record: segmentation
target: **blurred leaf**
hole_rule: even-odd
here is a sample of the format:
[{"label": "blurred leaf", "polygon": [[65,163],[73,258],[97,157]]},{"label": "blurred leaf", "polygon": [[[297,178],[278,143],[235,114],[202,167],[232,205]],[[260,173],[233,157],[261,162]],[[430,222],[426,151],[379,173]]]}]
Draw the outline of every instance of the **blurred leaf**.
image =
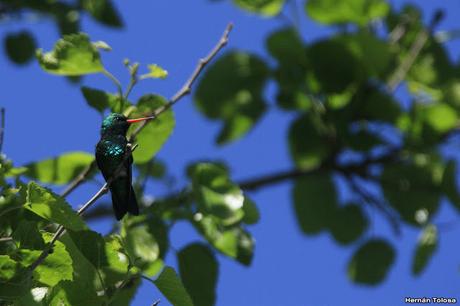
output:
[{"label": "blurred leaf", "polygon": [[[171,108],[163,113],[158,117],[150,122],[148,122],[144,129],[137,135],[136,140],[139,146],[133,153],[135,164],[142,164],[147,162],[152,159],[161,148],[169,137],[174,129],[175,123],[174,115]],[[156,95],[146,95],[141,97],[136,106],[135,110],[130,117],[134,118],[147,116],[153,113],[154,111],[167,103],[163,97]],[[131,131],[136,128],[134,126]]]},{"label": "blurred leaf", "polygon": [[460,194],[458,190],[457,179],[457,165],[454,160],[450,160],[447,164],[444,172],[442,182],[442,187],[441,185],[442,190],[445,194],[450,202],[455,208],[460,209]]},{"label": "blurred leaf", "polygon": [[357,151],[368,151],[375,147],[376,146],[382,144],[382,141],[379,136],[366,130],[361,130],[356,133],[354,133],[347,135],[345,141],[346,139],[347,144],[350,148],[351,149]]},{"label": "blurred leaf", "polygon": [[161,67],[155,64],[150,64],[152,65],[148,65],[149,73],[144,75],[143,76],[151,78],[156,78],[165,79],[168,75],[168,71],[165,70]]},{"label": "blurred leaf", "polygon": [[322,126],[313,121],[307,114],[300,117],[293,122],[290,127],[288,136],[291,155],[297,166],[301,168],[308,169],[318,166],[321,162],[329,157],[332,152],[333,148],[331,145],[331,141],[328,136],[328,131]]},{"label": "blurred leaf", "polygon": [[129,255],[135,266],[144,271],[144,274],[150,276],[154,276],[158,271],[159,266],[155,263],[159,258],[160,253],[159,246],[155,238],[149,225],[145,224],[137,225],[127,228],[125,223],[122,230],[122,236],[124,240],[124,244]]},{"label": "blurred leaf", "polygon": [[244,201],[244,197],[240,188],[229,179],[228,175],[228,171],[224,168],[217,164],[209,163],[199,163],[189,167],[189,172],[192,180],[193,192],[201,213],[213,215],[221,220],[224,225],[230,225],[239,222],[244,216],[243,205]]},{"label": "blurred leaf", "polygon": [[24,64],[30,61],[34,56],[36,45],[35,40],[33,36],[30,32],[26,31],[22,31],[15,33],[10,33],[4,37],[4,45],[6,53],[10,60],[17,64]]},{"label": "blurred leaf", "polygon": [[233,0],[234,3],[241,8],[250,12],[255,13],[266,16],[274,16],[279,14],[284,6],[285,0]]},{"label": "blurred leaf", "polygon": [[428,166],[412,164],[387,164],[381,176],[381,182],[383,189],[384,195],[391,205],[401,216],[405,221],[417,225],[426,221],[420,222],[417,217],[417,213],[427,214],[427,218],[432,218],[432,215],[437,211],[441,194],[440,191],[440,183],[436,173]]},{"label": "blurred leaf", "polygon": [[100,59],[99,51],[90,41],[88,35],[82,33],[77,34],[71,34],[65,36],[56,43],[52,51],[45,53],[40,50],[37,51],[37,57],[41,66],[46,72],[59,75],[74,76],[102,72],[104,68]]},{"label": "blurred leaf", "polygon": [[111,0],[80,0],[84,9],[90,13],[94,19],[103,24],[109,26],[118,28],[124,26],[120,16],[116,9],[115,9]]},{"label": "blurred leaf", "polygon": [[361,246],[355,253],[351,259],[348,266],[348,275],[353,282],[369,285],[376,285],[384,280],[390,268],[394,261],[395,255],[393,247],[383,239],[371,239]]},{"label": "blurred leaf", "polygon": [[257,57],[248,53],[238,52],[231,52],[217,60],[205,73],[198,87],[194,97],[196,106],[207,118],[223,120],[224,125],[216,141],[221,144],[235,140],[241,137],[249,131],[265,111],[265,103],[263,99],[263,90],[269,74],[268,68],[265,63]]},{"label": "blurred leaf", "polygon": [[210,216],[205,216],[195,223],[200,231],[204,236],[217,250],[230,257],[235,259],[245,265],[250,265],[254,252],[255,242],[250,234],[240,227],[236,227],[226,228],[214,218]]},{"label": "blurred leaf", "polygon": [[36,162],[25,165],[27,170],[24,174],[30,178],[38,180],[44,183],[59,185],[66,184],[70,182],[88,166],[93,162],[94,158],[93,154],[90,154],[86,152],[68,152],[57,157]]},{"label": "blurred leaf", "polygon": [[141,279],[139,278],[134,278],[126,283],[126,284],[121,290],[117,290],[115,294],[111,300],[109,304],[111,306],[128,306],[132,305],[134,299],[139,288],[141,284]]},{"label": "blurred leaf", "polygon": [[428,225],[424,230],[419,238],[418,244],[414,254],[412,265],[412,273],[415,275],[419,275],[425,269],[437,248],[438,246],[438,236],[436,227],[433,225]]},{"label": "blurred leaf", "polygon": [[218,263],[210,249],[202,244],[197,243],[193,244],[190,244],[181,250],[178,254],[178,264],[181,278],[195,305],[206,306],[211,306],[215,305],[216,299],[216,290],[218,271]]},{"label": "blurred leaf", "polygon": [[167,266],[163,270],[159,276],[154,282],[156,286],[160,291],[168,300],[173,306],[192,306],[194,305],[190,297],[176,273],[172,267]]},{"label": "blurred leaf", "polygon": [[21,220],[18,226],[13,233],[12,237],[17,243],[19,248],[23,249],[27,249],[42,250],[45,246],[44,241],[39,231],[35,222],[25,220]]},{"label": "blurred leaf", "polygon": [[362,211],[361,207],[355,204],[351,204],[338,208],[333,216],[330,221],[330,230],[332,235],[337,242],[341,244],[348,244],[353,242],[357,240],[365,231],[368,225],[368,220],[364,215]]},{"label": "blurred leaf", "polygon": [[434,103],[427,106],[425,112],[426,119],[427,124],[433,128],[436,131],[440,133],[445,133],[452,129],[458,125],[458,120],[457,115],[454,109],[446,104]]},{"label": "blurred leaf", "polygon": [[306,2],[306,11],[311,18],[316,21],[324,24],[347,23],[349,22],[364,26],[373,20],[385,17],[388,13],[390,9],[389,4],[382,0],[310,0]]},{"label": "blurred leaf", "polygon": [[107,286],[114,285],[126,279],[130,265],[129,256],[128,258],[127,252],[122,245],[122,240],[120,236],[116,235],[112,235],[104,237],[105,243],[105,252],[107,260],[108,266],[102,268],[102,272],[104,276],[104,281]]},{"label": "blurred leaf", "polygon": [[318,175],[310,175],[296,180],[293,189],[293,200],[297,221],[304,234],[316,234],[327,228],[337,208],[336,190],[334,184],[329,175],[323,174]]},{"label": "blurred leaf", "polygon": [[[103,113],[106,109],[110,109],[112,113],[113,112],[120,112],[120,98],[116,95],[112,94],[99,90],[83,86],[81,87],[81,91],[88,105],[97,110],[98,112]],[[129,103],[125,100],[125,106]]]},{"label": "blurred leaf", "polygon": [[0,255],[0,298],[5,300],[16,299],[22,296],[27,293],[31,286],[31,274],[27,269],[23,267],[17,262],[13,260],[7,255]]},{"label": "blurred leaf", "polygon": [[46,299],[46,305],[104,305],[104,299],[96,294],[98,292],[87,290],[87,288],[78,283],[67,280],[60,282],[56,285],[52,287],[51,291]]},{"label": "blurred leaf", "polygon": [[79,215],[78,216],[68,203],[61,197],[55,194],[48,189],[38,185],[34,182],[30,182],[27,187],[27,201],[24,207],[47,220],[62,225],[67,229],[77,231],[85,229],[87,227]]},{"label": "blurred leaf", "polygon": [[266,46],[269,53],[273,57],[278,61],[280,65],[289,65],[303,63],[305,66],[306,60],[305,50],[304,44],[301,39],[298,33],[295,29],[288,27],[290,28],[284,28],[271,33],[268,37],[266,41]]},{"label": "blurred leaf", "polygon": [[249,224],[250,225],[258,223],[260,219],[260,214],[256,204],[247,196],[245,194],[244,198],[243,207],[242,207],[244,214],[244,216],[242,220],[245,224]]}]

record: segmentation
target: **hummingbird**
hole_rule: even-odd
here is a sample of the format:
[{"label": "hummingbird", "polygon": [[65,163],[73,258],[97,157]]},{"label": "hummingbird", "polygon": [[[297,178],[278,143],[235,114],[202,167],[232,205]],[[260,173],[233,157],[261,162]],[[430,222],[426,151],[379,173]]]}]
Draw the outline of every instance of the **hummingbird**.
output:
[{"label": "hummingbird", "polygon": [[146,117],[135,119],[129,119],[123,115],[118,113],[112,113],[103,120],[101,128],[101,137],[96,146],[96,163],[106,181],[113,177],[117,169],[123,164],[117,176],[112,182],[109,187],[111,193],[113,209],[117,220],[121,220],[128,211],[131,215],[139,215],[139,210],[135,194],[132,185],[132,167],[133,159],[131,155],[126,159],[127,150],[130,150],[126,136],[130,124],[154,118],[152,117]]}]

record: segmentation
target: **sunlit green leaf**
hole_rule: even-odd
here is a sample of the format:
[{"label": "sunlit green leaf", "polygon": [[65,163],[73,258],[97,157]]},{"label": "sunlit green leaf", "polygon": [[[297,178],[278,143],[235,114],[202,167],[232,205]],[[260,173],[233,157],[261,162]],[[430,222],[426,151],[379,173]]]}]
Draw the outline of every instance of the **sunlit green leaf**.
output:
[{"label": "sunlit green leaf", "polygon": [[205,214],[211,214],[222,220],[223,224],[230,225],[239,222],[244,216],[243,206],[244,200],[244,196],[241,189],[230,180],[226,169],[217,164],[209,163],[199,163],[192,166],[189,170],[192,181],[193,191],[201,211]]},{"label": "sunlit green leaf", "polygon": [[218,271],[218,263],[211,250],[203,244],[195,243],[187,246],[178,253],[178,260],[180,275],[185,287],[189,293],[195,305],[207,306],[211,306],[215,305],[216,297],[216,290]]},{"label": "sunlit green leaf", "polygon": [[37,56],[41,67],[47,72],[60,75],[73,76],[102,72],[104,68],[100,59],[99,51],[90,41],[88,36],[82,32],[78,34],[71,34],[65,36],[57,42],[52,51],[45,53],[41,50],[37,51]]},{"label": "sunlit green leaf", "polygon": [[68,152],[57,157],[36,162],[26,165],[27,170],[25,175],[33,179],[39,180],[40,182],[59,185],[68,183],[78,175],[84,169],[91,164],[94,159],[94,155],[86,152]]},{"label": "sunlit green leaf", "polygon": [[[140,132],[136,138],[136,143],[140,144],[133,154],[135,163],[140,164],[145,163],[152,159],[161,148],[172,133],[175,125],[174,113],[169,109],[150,122],[148,122],[144,129]],[[136,110],[129,116],[133,118],[148,116],[157,109],[166,104],[166,99],[157,95],[146,95],[141,97],[136,106]],[[131,130],[136,128],[135,125]]]},{"label": "sunlit green leaf", "polygon": [[251,235],[240,227],[236,227],[226,228],[214,218],[209,216],[210,217],[202,217],[196,224],[200,231],[204,236],[217,250],[230,257],[235,259],[245,265],[250,265],[253,255],[255,246],[255,242]]},{"label": "sunlit green leaf", "polygon": [[40,186],[33,182],[29,182],[27,190],[27,203],[23,206],[41,217],[49,221],[57,223],[62,225],[66,228],[77,231],[79,230],[83,230],[86,226],[83,221],[63,198],[55,194],[48,189]]},{"label": "sunlit green leaf", "polygon": [[385,278],[395,258],[395,252],[392,246],[384,240],[380,239],[372,239],[363,244],[355,253],[351,259],[348,266],[348,275],[353,282],[370,285],[376,285],[382,282]]},{"label": "sunlit green leaf", "polygon": [[268,68],[262,60],[255,56],[247,53],[239,52],[231,52],[222,57],[213,64],[205,73],[197,89],[194,97],[196,106],[207,118],[224,121],[223,127],[217,139],[217,143],[221,144],[236,140],[248,132],[258,120],[265,110],[265,103],[263,99],[263,90],[268,77]]},{"label": "sunlit green leaf", "polygon": [[330,176],[325,174],[320,175],[312,175],[296,180],[293,190],[293,200],[297,221],[302,231],[306,234],[316,234],[327,228],[331,218],[333,218],[337,207],[336,190]]},{"label": "sunlit green leaf", "polygon": [[167,266],[163,270],[159,276],[154,282],[154,283],[160,291],[168,300],[173,306],[192,306],[194,305],[189,295],[183,285],[180,279],[172,267]]},{"label": "sunlit green leaf", "polygon": [[248,11],[266,16],[273,16],[279,14],[283,7],[286,0],[232,0],[236,5]]},{"label": "sunlit green leaf", "polygon": [[438,246],[438,237],[437,228],[433,225],[428,225],[421,234],[415,252],[412,264],[412,273],[415,275],[419,275],[425,269],[437,248]]},{"label": "sunlit green leaf", "polygon": [[351,22],[363,26],[372,21],[386,16],[390,9],[390,5],[383,0],[310,0],[306,2],[306,10],[309,16],[316,21],[326,24],[343,23]]},{"label": "sunlit green leaf", "polygon": [[450,130],[458,125],[458,120],[457,115],[454,109],[448,105],[439,103],[435,103],[426,107],[425,113],[426,117],[426,121],[428,125],[429,125],[435,130],[440,133],[446,132]]},{"label": "sunlit green leaf", "polygon": [[149,73],[143,76],[151,78],[156,78],[165,79],[168,75],[168,71],[167,71],[161,67],[155,64],[150,64],[152,65],[148,65]]}]

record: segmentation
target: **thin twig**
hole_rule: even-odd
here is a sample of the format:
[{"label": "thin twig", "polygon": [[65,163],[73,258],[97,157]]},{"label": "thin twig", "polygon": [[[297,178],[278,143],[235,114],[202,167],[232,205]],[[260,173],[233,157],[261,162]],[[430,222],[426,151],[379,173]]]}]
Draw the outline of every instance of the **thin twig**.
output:
[{"label": "thin twig", "polygon": [[[191,76],[177,93],[173,97],[169,102],[162,107],[156,110],[153,115],[155,118],[175,104],[180,99],[190,93],[192,85],[196,80],[203,69],[217,54],[228,42],[228,36],[233,26],[231,22],[226,28],[221,38],[218,43],[205,58],[200,60],[197,66]],[[77,215],[82,215],[95,201],[108,191],[108,188],[114,179],[117,177],[123,166],[124,162],[131,154],[137,146],[137,144],[130,149],[129,154],[126,154],[123,162],[119,165],[114,174],[99,190],[96,194],[77,211]],[[45,260],[57,239],[64,233],[65,229],[62,225],[60,225],[47,247],[33,263],[30,267],[30,271],[32,271]],[[70,190],[71,191],[75,189],[80,184],[85,180],[85,175],[81,175],[82,178],[77,179]],[[131,143],[135,140],[135,136],[141,131],[145,124],[143,124],[131,135],[129,143]],[[67,196],[70,192],[66,192]]]},{"label": "thin twig", "polygon": [[[133,143],[136,137],[149,121],[154,120],[160,115],[171,107],[181,99],[190,93],[193,85],[200,74],[205,67],[219,52],[228,42],[229,35],[233,27],[233,23],[229,23],[219,41],[205,58],[199,60],[198,64],[189,78],[185,83],[173,96],[165,105],[157,109],[154,113],[149,116],[155,117],[153,118],[142,122],[136,130],[130,136],[129,142]],[[86,180],[89,174],[97,166],[94,160],[87,168],[81,172],[74,181],[72,181],[62,194],[63,198],[69,194],[74,190],[82,183]]]},{"label": "thin twig", "polygon": [[138,133],[142,130],[149,121],[157,118],[161,114],[173,106],[177,102],[191,92],[191,89],[198,77],[205,67],[219,52],[223,48],[227,45],[228,41],[229,34],[233,28],[233,24],[229,23],[219,41],[209,53],[206,57],[199,60],[197,65],[191,75],[182,87],[168,102],[168,103],[159,108],[154,111],[154,113],[149,115],[153,117],[153,119],[147,120],[142,123],[131,135],[130,142],[133,142]]},{"label": "thin twig", "polygon": [[107,70],[105,68],[102,72],[102,74],[103,74],[109,78],[111,80],[112,80],[115,85],[116,85],[118,93],[120,99],[123,100],[123,97],[122,86],[119,80],[112,74]]}]

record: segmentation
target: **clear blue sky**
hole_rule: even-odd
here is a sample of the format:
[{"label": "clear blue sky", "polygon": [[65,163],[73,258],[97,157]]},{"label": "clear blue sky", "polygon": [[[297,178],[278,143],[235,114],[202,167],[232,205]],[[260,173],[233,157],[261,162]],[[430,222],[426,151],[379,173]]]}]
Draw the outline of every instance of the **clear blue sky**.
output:
[{"label": "clear blue sky", "polygon": [[[402,305],[405,297],[441,296],[459,298],[460,226],[441,232],[440,246],[433,260],[421,277],[415,278],[410,274],[410,265],[418,233],[415,229],[405,228],[399,237],[393,236],[388,225],[374,213],[372,225],[365,237],[386,237],[397,247],[396,262],[383,285],[369,288],[352,284],[346,276],[347,263],[357,245],[346,247],[337,246],[326,233],[313,237],[302,236],[296,224],[290,198],[290,184],[286,183],[251,194],[261,210],[262,220],[250,229],[256,240],[256,253],[251,267],[247,268],[219,255],[220,264],[217,306],[268,305],[274,306],[321,305]],[[248,50],[267,57],[263,47],[267,34],[287,23],[283,18],[264,19],[246,14],[226,1],[213,3],[206,0],[164,0],[118,1],[118,6],[126,24],[123,30],[111,30],[97,25],[88,18],[83,19],[83,29],[95,40],[106,40],[114,50],[103,55],[106,67],[126,84],[128,77],[121,60],[126,57],[144,64],[157,63],[169,70],[169,77],[163,81],[145,81],[134,90],[133,98],[153,90],[169,97],[179,88],[195,66],[197,59],[205,54],[220,36],[227,22],[233,21],[235,26],[229,47]],[[23,68],[14,67],[2,54],[0,60],[0,105],[7,108],[7,121],[4,151],[18,165],[71,151],[79,150],[92,152],[99,136],[100,116],[86,105],[77,86],[71,84],[64,79],[46,74],[34,63]],[[177,124],[174,133],[159,155],[168,165],[171,172],[180,178],[178,185],[184,184],[183,167],[191,161],[204,158],[226,160],[231,167],[234,179],[245,178],[292,167],[285,140],[288,125],[293,115],[279,111],[273,107],[251,133],[242,140],[224,147],[215,147],[213,140],[219,124],[205,120],[194,108],[190,98],[186,98],[175,107]],[[1,24],[0,34],[29,27],[37,35],[40,48],[50,49],[58,37],[55,27],[49,21],[31,24]],[[438,29],[454,29],[459,26],[460,2],[450,0],[436,1],[419,1],[428,17],[435,7],[446,8],[447,17]],[[171,234],[173,248],[179,249],[189,242],[199,239],[192,227],[186,224],[178,224]],[[169,304],[154,287],[145,282],[132,305],[148,305],[160,297],[162,306]],[[306,19],[300,6],[303,34],[307,41],[330,33],[330,29],[316,25]],[[89,183],[68,198],[74,207],[85,201],[98,188],[97,184]],[[84,78],[84,85],[114,91],[113,85],[102,76],[97,75]],[[458,221],[458,214],[444,203],[436,222]],[[460,46],[458,40],[448,44],[450,55],[458,60]],[[104,232],[108,230],[108,221],[92,224],[94,229]],[[175,265],[174,252],[167,257],[167,264]],[[266,95],[272,106],[273,92],[269,89]],[[162,188],[153,185],[152,194],[159,194]],[[392,1],[398,8],[404,1]]]}]

